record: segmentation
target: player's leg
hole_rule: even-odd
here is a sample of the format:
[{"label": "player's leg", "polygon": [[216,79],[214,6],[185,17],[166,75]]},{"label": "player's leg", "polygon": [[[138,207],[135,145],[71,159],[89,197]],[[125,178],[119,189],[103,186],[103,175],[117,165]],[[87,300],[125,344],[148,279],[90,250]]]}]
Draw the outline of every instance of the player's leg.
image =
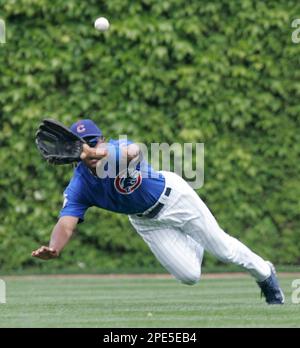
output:
[{"label": "player's leg", "polygon": [[148,220],[130,217],[130,220],[133,226],[148,245],[155,256],[165,269],[184,284],[193,285],[199,281],[201,273],[201,265],[204,251],[201,245],[197,243],[190,237],[177,228],[169,228],[156,222],[153,227],[153,220]]},{"label": "player's leg", "polygon": [[198,196],[191,195],[189,199],[191,204],[189,209],[198,210],[198,216],[186,222],[184,226],[185,231],[189,234],[204,247],[204,249],[215,256],[223,262],[229,262],[243,267],[258,281],[264,280],[271,275],[270,267],[266,261],[252,251],[240,241],[226,233],[221,229],[216,220],[208,208]]},{"label": "player's leg", "polygon": [[173,190],[169,199],[174,200],[170,205],[158,219],[165,222],[181,221],[181,228],[188,234],[206,250],[224,262],[230,262],[243,267],[247,270],[259,281],[265,280],[271,273],[270,267],[267,262],[253,252],[236,238],[230,236],[221,229],[216,220],[208,208],[193,189],[180,177],[172,173],[164,172],[168,185],[172,186]]},{"label": "player's leg", "polygon": [[185,227],[186,232],[190,234],[194,239],[203,245],[206,250],[224,262],[230,262],[243,267],[255,278],[265,297],[267,304],[284,304],[284,295],[282,290],[279,285],[275,270],[273,265],[263,259],[252,251],[237,239],[230,236],[221,229],[211,213],[204,203],[200,200],[197,205],[195,200],[193,205],[198,208],[201,213],[199,217],[190,220],[186,222]]},{"label": "player's leg", "polygon": [[185,231],[193,237],[197,241],[203,245],[203,248],[223,262],[236,264],[244,268],[258,281],[262,281],[269,277],[272,272],[268,263],[237,239],[224,232],[220,227],[207,207],[200,207],[204,216],[188,221],[185,226]]}]

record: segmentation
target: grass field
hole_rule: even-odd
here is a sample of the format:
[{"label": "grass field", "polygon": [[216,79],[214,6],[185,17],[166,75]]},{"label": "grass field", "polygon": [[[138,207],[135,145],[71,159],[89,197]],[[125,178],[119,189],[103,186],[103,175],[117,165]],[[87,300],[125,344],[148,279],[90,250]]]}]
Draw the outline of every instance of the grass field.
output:
[{"label": "grass field", "polygon": [[0,327],[78,327],[125,328],[142,327],[146,328],[159,327],[165,328],[192,327],[300,327],[300,304],[291,304],[291,283],[293,279],[300,278],[299,274],[281,276],[280,281],[286,296],[286,304],[282,306],[268,306],[260,296],[259,290],[255,283],[250,277],[232,277],[218,278],[203,277],[199,284],[192,286],[183,285],[173,279],[137,278],[86,277],[82,278],[70,277],[62,278],[40,277],[27,278],[25,277],[5,278],[7,289],[7,304],[0,304]]}]

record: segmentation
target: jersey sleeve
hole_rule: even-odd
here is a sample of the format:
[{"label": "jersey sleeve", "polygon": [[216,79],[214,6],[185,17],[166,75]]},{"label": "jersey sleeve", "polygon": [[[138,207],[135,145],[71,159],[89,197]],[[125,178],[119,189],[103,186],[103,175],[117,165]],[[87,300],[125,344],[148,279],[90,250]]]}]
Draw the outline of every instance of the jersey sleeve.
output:
[{"label": "jersey sleeve", "polygon": [[75,186],[74,181],[71,181],[70,183],[64,192],[64,199],[63,206],[60,212],[59,217],[67,216],[71,216],[79,218],[79,223],[80,223],[84,221],[84,216],[87,210],[90,206],[85,200],[80,189],[80,185]]}]

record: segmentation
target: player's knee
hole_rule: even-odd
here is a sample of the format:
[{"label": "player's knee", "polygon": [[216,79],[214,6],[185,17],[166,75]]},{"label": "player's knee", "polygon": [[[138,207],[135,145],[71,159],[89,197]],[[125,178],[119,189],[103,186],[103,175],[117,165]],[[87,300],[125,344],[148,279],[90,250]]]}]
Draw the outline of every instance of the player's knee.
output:
[{"label": "player's knee", "polygon": [[201,272],[199,271],[195,271],[195,272],[187,274],[183,277],[182,276],[180,280],[183,284],[188,285],[194,285],[199,282],[201,274]]},{"label": "player's knee", "polygon": [[222,261],[226,263],[230,263],[234,261],[235,256],[233,252],[233,250],[229,249],[224,249],[221,254],[220,254],[218,258]]},{"label": "player's knee", "polygon": [[194,285],[198,283],[199,279],[185,279],[180,281],[185,285]]},{"label": "player's knee", "polygon": [[228,235],[226,235],[226,243],[223,243],[223,246],[216,255],[219,260],[226,263],[234,263],[236,259],[237,255],[237,251],[239,248],[240,243],[237,239],[232,237]]}]

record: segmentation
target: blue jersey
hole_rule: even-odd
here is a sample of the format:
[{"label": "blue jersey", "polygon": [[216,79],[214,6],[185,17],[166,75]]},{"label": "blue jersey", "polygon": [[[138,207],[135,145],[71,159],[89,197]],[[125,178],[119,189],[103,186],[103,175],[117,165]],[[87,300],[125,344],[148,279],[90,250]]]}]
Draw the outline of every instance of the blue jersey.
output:
[{"label": "blue jersey", "polygon": [[[165,180],[162,174],[155,172],[153,168],[146,162],[142,161],[136,165],[133,173],[126,177],[118,171],[120,166],[119,159],[119,148],[122,144],[122,140],[110,140],[108,145],[116,151],[112,151],[116,154],[114,158],[116,169],[116,175],[113,177],[106,177],[100,178],[96,176],[81,162],[77,167],[71,180],[64,193],[65,198],[63,207],[60,213],[60,217],[65,216],[71,216],[78,217],[81,223],[83,221],[86,210],[90,207],[94,206],[118,213],[129,214],[135,214],[144,212],[156,203],[165,188]],[[133,143],[127,141],[126,144]]]}]

